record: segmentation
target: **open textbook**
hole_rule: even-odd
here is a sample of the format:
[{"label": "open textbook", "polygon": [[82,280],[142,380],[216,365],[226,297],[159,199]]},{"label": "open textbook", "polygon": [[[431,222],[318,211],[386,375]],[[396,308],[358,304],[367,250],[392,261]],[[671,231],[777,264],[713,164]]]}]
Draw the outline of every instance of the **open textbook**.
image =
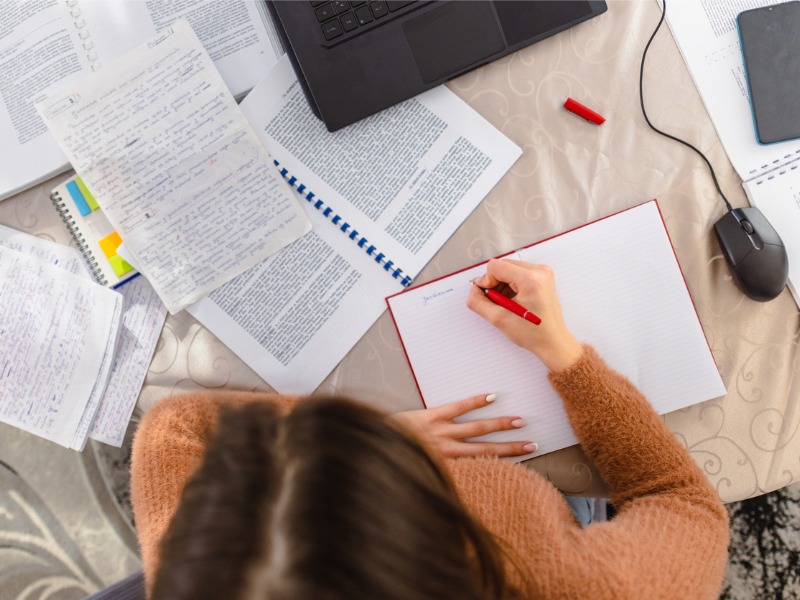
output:
[{"label": "open textbook", "polygon": [[51,95],[36,107],[102,210],[170,312],[174,314],[309,231],[310,225],[297,199],[279,173],[187,21],[178,21],[159,35],[109,63],[108,68],[53,90]]},{"label": "open textbook", "polygon": [[743,187],[752,205],[760,209],[782,238],[789,257],[789,287],[796,301],[800,303],[800,192],[800,140],[761,145],[756,138],[736,20],[741,11],[776,3],[775,0],[669,1],[666,16],[673,35],[730,160],[743,182]]},{"label": "open textbook", "polygon": [[86,276],[80,259],[74,250],[54,245],[21,233],[11,234],[3,227],[0,240],[0,329],[3,333],[3,343],[0,347],[0,420],[70,448],[82,451],[108,382],[119,333],[123,299],[120,294],[98,285]]},{"label": "open textbook", "polygon": [[[679,266],[656,202],[650,201],[511,253],[504,257],[552,266],[566,324],[579,341],[592,344],[610,366],[632,380],[660,415],[726,394]],[[538,443],[540,455],[578,443],[559,398],[547,379],[547,369],[535,356],[508,340],[502,332],[465,306],[472,280],[486,273],[485,262],[386,299],[426,407],[438,406],[480,393],[496,393],[497,401],[466,418],[477,419],[516,415],[528,422],[524,429],[494,433],[480,438],[489,441],[529,440]],[[534,327],[521,319],[519,327]]]},{"label": "open textbook", "polygon": [[53,84],[78,78],[101,68],[108,62],[172,24],[176,19],[185,19],[192,25],[227,85],[235,96],[242,95],[267,73],[283,51],[263,3],[254,0],[134,0],[5,0],[0,11],[0,139],[4,141],[0,149],[0,199],[10,196],[24,188],[68,169],[68,161],[35,110],[34,103],[42,99]]},{"label": "open textbook", "polygon": [[277,391],[304,394],[314,391],[385,309],[385,297],[406,287],[519,157],[521,150],[448,89],[441,86],[332,134],[312,113],[286,57],[242,102],[241,108],[299,197],[313,226],[313,231],[187,309]]}]

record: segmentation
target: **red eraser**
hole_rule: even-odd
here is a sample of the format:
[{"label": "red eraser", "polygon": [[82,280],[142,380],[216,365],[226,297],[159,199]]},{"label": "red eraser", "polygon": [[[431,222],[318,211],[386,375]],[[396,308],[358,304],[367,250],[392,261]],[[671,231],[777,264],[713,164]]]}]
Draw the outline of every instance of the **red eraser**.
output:
[{"label": "red eraser", "polygon": [[598,125],[602,124],[606,120],[603,116],[571,98],[568,98],[564,104],[564,107],[568,110],[589,121]]}]

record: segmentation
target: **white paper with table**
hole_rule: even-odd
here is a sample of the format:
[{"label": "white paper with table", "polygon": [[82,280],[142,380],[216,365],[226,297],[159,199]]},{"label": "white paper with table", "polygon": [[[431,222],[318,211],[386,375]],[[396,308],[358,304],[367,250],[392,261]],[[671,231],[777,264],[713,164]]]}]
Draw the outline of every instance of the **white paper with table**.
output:
[{"label": "white paper with table", "polygon": [[780,235],[789,255],[789,287],[796,301],[800,304],[800,171],[800,140],[764,145],[758,143],[755,133],[736,21],[738,13],[745,10],[777,3],[773,0],[668,1],[667,21],[729,158],[743,182],[743,187],[752,205],[760,209]]},{"label": "white paper with table", "polygon": [[194,305],[188,310],[278,391],[302,394],[313,392],[385,310],[385,296],[403,289],[403,279],[415,277],[522,153],[520,149],[446,88],[442,86],[332,134],[312,113],[288,61],[284,58],[242,103],[242,108],[266,147],[303,189],[303,205],[314,226],[313,232]]},{"label": "white paper with table", "polygon": [[101,72],[59,89],[36,107],[144,273],[171,313],[177,312],[309,231],[310,225],[296,199],[275,170],[269,156],[247,122],[188,23],[179,21],[169,31],[119,58]]}]

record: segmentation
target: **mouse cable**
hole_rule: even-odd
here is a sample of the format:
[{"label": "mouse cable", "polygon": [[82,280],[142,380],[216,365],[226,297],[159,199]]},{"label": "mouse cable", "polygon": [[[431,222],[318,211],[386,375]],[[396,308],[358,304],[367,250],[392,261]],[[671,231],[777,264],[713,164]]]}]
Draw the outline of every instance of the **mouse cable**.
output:
[{"label": "mouse cable", "polygon": [[662,0],[662,13],[659,21],[644,49],[640,68],[639,89],[640,101],[642,113],[646,122],[650,128],[661,135],[678,142],[688,147],[696,152],[705,162],[710,172],[717,191],[725,203],[728,211],[732,211],[732,206],[722,191],[719,184],[714,170],[710,162],[702,152],[692,144],[659,129],[653,125],[647,115],[645,108],[643,92],[643,78],[645,61],[647,53],[652,42],[665,19],[666,7],[666,0]]}]

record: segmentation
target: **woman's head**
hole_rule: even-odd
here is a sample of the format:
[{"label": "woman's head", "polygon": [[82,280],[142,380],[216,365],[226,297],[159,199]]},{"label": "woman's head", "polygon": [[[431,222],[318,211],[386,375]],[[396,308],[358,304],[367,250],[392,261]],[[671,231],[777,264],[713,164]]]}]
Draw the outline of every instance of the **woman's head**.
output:
[{"label": "woman's head", "polygon": [[507,593],[498,548],[486,531],[471,519],[435,462],[417,442],[388,422],[385,415],[341,398],[307,401],[285,415],[269,404],[256,403],[222,410],[217,430],[199,470],[187,485],[161,549],[161,564],[153,589],[153,598],[346,599],[503,598]]}]

